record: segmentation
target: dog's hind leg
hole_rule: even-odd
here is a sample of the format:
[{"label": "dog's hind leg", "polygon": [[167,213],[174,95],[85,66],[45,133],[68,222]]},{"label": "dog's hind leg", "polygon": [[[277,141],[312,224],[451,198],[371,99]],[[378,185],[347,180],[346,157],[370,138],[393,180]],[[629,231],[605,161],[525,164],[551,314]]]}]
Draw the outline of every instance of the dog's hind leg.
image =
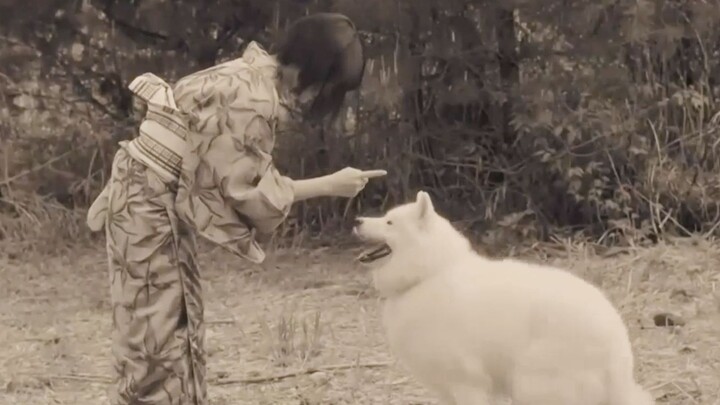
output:
[{"label": "dog's hind leg", "polygon": [[513,405],[597,405],[606,404],[605,397],[605,390],[602,379],[599,373],[575,371],[574,373],[554,372],[520,374],[515,376],[511,396]]}]

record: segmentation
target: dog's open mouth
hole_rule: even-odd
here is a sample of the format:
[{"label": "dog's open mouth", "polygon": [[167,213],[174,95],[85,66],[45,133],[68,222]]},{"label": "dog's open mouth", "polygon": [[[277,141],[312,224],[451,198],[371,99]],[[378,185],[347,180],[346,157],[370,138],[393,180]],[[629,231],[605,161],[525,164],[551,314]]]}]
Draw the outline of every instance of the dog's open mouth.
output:
[{"label": "dog's open mouth", "polygon": [[391,248],[386,244],[383,243],[364,252],[357,258],[358,261],[365,264],[370,263],[385,257],[391,254],[392,252]]}]

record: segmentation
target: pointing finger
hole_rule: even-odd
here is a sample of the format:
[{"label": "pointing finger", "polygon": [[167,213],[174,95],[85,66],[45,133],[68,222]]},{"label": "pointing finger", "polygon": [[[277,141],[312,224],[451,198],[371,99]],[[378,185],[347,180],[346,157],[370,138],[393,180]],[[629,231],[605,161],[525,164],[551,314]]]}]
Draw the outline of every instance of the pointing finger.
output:
[{"label": "pointing finger", "polygon": [[385,170],[379,169],[377,170],[370,170],[364,171],[362,172],[362,176],[366,178],[372,178],[379,177],[387,175],[387,171]]}]

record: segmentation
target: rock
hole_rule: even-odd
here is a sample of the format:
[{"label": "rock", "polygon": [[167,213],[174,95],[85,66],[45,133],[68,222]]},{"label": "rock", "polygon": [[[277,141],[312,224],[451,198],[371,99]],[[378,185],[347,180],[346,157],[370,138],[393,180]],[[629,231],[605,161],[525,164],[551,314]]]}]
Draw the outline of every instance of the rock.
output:
[{"label": "rock", "polygon": [[12,101],[13,105],[19,108],[24,109],[32,109],[37,108],[39,103],[34,97],[26,94],[21,94],[15,97],[14,97]]},{"label": "rock", "polygon": [[74,43],[71,47],[71,48],[70,52],[73,60],[77,62],[79,62],[83,60],[84,53],[85,49],[84,45],[80,43]]},{"label": "rock", "polygon": [[316,372],[309,375],[310,379],[317,385],[324,385],[328,383],[329,381],[329,377],[327,373],[321,372]]}]

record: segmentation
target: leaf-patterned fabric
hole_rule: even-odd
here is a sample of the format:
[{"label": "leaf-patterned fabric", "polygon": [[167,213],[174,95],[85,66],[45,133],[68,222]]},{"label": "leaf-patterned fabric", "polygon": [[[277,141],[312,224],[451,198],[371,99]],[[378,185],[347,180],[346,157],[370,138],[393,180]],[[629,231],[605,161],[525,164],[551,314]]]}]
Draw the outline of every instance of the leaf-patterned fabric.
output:
[{"label": "leaf-patterned fabric", "polygon": [[175,190],[150,169],[127,154],[127,144],[123,144],[114,159],[112,175],[109,183],[106,232],[112,307],[112,352],[115,359],[116,387],[111,394],[111,404],[196,405],[206,404],[205,365],[203,311],[199,270],[195,258],[195,243],[193,231],[180,221],[174,211]]},{"label": "leaf-patterned fabric", "polygon": [[179,216],[192,225],[200,234],[232,252],[255,262],[264,261],[264,253],[256,241],[254,232],[270,233],[286,218],[294,198],[291,179],[281,175],[273,165],[271,154],[275,141],[275,133],[279,124],[289,116],[288,110],[281,101],[275,86],[277,62],[256,44],[251,42],[242,57],[190,75],[177,82],[174,89],[175,99],[179,109],[190,115],[190,131],[187,141],[187,151],[183,157],[176,207]]},{"label": "leaf-patterned fabric", "polygon": [[276,170],[271,159],[277,126],[289,116],[275,88],[276,60],[252,42],[242,57],[183,78],[172,88],[155,76],[147,74],[133,82],[131,89],[148,103],[148,113],[137,138],[130,142],[123,142],[115,157],[110,181],[88,211],[88,224],[93,230],[106,232],[113,315],[112,343],[117,382],[112,401],[116,405],[142,404],[165,405],[206,405],[203,305],[199,269],[196,262],[194,231],[241,257],[257,262],[264,260],[264,253],[255,239],[257,233],[270,233],[285,219],[294,198],[291,181]]}]

